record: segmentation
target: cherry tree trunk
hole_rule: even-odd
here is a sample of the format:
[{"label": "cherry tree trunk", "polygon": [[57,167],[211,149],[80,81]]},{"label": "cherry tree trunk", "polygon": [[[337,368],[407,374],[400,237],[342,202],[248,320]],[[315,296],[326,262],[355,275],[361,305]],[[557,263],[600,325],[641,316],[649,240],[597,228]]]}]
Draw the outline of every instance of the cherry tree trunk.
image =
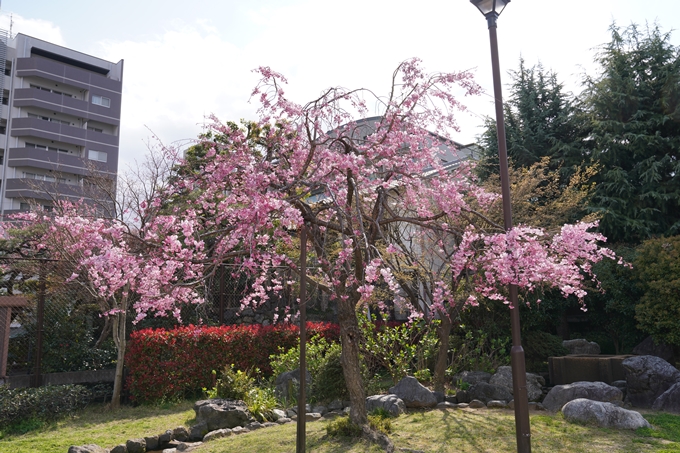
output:
[{"label": "cherry tree trunk", "polygon": [[434,373],[434,390],[440,392],[444,392],[445,375],[448,364],[448,354],[450,335],[452,327],[452,323],[449,317],[445,314],[441,317],[441,321],[437,329],[437,331],[439,342],[439,346]]},{"label": "cherry tree trunk", "polygon": [[359,344],[361,335],[355,310],[355,302],[351,296],[346,300],[339,299],[338,308],[338,318],[340,326],[341,341],[342,347],[341,362],[347,388],[349,393],[351,406],[350,411],[350,417],[351,421],[360,426],[367,424],[367,417],[365,401],[366,397],[364,389],[359,358]]},{"label": "cherry tree trunk", "polygon": [[117,350],[117,360],[114,383],[113,393],[111,403],[111,408],[116,409],[120,408],[120,403],[123,381],[123,373],[126,344],[126,311],[122,311],[115,314],[113,320],[113,337]]}]

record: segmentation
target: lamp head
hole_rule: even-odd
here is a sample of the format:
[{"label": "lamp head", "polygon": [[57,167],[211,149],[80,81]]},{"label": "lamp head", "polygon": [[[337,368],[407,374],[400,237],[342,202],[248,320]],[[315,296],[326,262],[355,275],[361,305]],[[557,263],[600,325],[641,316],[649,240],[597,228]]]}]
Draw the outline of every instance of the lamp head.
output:
[{"label": "lamp head", "polygon": [[476,6],[483,15],[489,19],[490,17],[497,18],[510,1],[511,0],[470,0],[472,4]]}]

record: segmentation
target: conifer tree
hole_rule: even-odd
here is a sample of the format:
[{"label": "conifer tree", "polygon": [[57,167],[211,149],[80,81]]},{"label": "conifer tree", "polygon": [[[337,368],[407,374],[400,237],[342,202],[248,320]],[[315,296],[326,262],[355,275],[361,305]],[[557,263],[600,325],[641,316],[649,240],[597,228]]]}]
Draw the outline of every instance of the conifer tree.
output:
[{"label": "conifer tree", "polygon": [[[554,170],[559,168],[564,179],[568,180],[575,167],[581,164],[582,156],[581,145],[584,134],[581,119],[570,94],[565,92],[562,84],[558,82],[556,74],[551,71],[546,71],[541,65],[526,67],[524,60],[520,59],[519,69],[510,73],[512,80],[510,96],[505,105],[505,124],[509,159],[514,168],[528,168],[545,157],[549,158],[550,168]],[[498,157],[497,137],[495,120],[488,118],[485,125],[486,129],[480,138],[484,151],[482,161],[478,168],[480,176],[484,179],[490,175],[498,173]]]},{"label": "conifer tree", "polygon": [[680,145],[680,61],[677,48],[670,44],[670,33],[662,33],[657,25],[640,30],[635,24],[623,29],[615,25],[611,25],[611,42],[603,46],[597,58],[602,70],[597,77],[586,79],[587,87],[584,98],[586,113],[592,128],[588,143],[592,151],[592,158],[600,163],[602,169],[595,179],[597,183],[592,209],[602,214],[601,231],[613,241],[638,242],[656,234],[678,234],[680,226],[680,165],[678,153]]}]

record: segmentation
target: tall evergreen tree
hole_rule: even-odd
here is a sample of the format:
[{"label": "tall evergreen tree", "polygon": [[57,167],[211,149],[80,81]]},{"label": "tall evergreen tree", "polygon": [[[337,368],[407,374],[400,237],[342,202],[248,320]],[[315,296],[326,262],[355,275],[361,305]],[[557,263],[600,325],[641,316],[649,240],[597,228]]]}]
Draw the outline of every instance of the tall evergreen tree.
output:
[{"label": "tall evergreen tree", "polygon": [[[519,70],[509,72],[512,79],[509,98],[505,105],[505,125],[509,158],[514,168],[526,168],[548,156],[552,170],[559,168],[566,179],[571,174],[574,167],[580,165],[582,157],[581,148],[583,134],[579,116],[572,97],[564,91],[563,85],[557,81],[555,72],[545,70],[541,65],[526,67],[524,60],[520,59]],[[498,171],[498,157],[497,136],[495,120],[487,119],[480,142],[484,149],[482,160],[479,166],[479,174],[483,179]]]},{"label": "tall evergreen tree", "polygon": [[593,210],[602,212],[601,231],[613,241],[636,242],[657,234],[677,234],[680,230],[680,165],[678,153],[680,146],[680,60],[677,48],[670,44],[670,33],[662,33],[657,26],[639,29],[635,24],[623,29],[615,25],[611,25],[612,41],[601,48],[596,60],[601,66],[600,74],[594,78],[587,78],[584,102],[592,130],[587,142],[592,150],[592,157],[601,164],[593,204]]}]

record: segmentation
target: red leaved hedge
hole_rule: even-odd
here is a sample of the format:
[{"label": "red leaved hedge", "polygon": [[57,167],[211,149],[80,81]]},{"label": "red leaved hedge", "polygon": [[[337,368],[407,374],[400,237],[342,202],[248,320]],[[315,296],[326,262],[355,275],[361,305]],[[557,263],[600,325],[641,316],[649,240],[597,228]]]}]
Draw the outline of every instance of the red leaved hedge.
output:
[{"label": "red leaved hedge", "polygon": [[[299,334],[298,326],[280,324],[269,326],[253,325],[247,326],[243,325],[211,327],[189,325],[172,329],[145,329],[131,333],[126,352],[127,379],[126,385],[134,402],[147,402],[193,395],[212,385],[212,370],[218,370],[229,364],[234,364],[237,369],[259,368],[266,377],[272,373],[268,356],[278,353],[280,348],[288,349],[296,345]],[[327,323],[307,323],[308,337],[318,334],[332,340],[339,339],[339,325]]]}]

